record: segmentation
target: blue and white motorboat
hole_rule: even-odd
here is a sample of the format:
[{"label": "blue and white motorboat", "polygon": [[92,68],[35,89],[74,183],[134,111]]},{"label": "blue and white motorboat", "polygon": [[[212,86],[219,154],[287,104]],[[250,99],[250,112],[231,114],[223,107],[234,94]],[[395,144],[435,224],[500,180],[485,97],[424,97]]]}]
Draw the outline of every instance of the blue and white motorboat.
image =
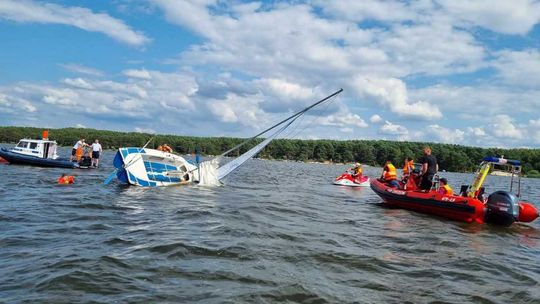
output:
[{"label": "blue and white motorboat", "polygon": [[46,167],[77,168],[80,166],[77,162],[72,162],[68,159],[59,158],[57,154],[57,145],[56,141],[49,140],[46,136],[42,139],[21,139],[15,147],[9,149],[2,147],[0,149],[0,157],[4,159],[11,164],[18,164],[39,166]]}]

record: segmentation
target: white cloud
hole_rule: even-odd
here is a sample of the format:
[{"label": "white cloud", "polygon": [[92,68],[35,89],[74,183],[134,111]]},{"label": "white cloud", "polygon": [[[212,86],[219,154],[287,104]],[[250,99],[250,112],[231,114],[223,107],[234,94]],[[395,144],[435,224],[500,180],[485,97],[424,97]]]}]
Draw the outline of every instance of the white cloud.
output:
[{"label": "white cloud", "polygon": [[540,118],[536,120],[529,120],[529,126],[535,128],[540,128]]},{"label": "white cloud", "polygon": [[149,80],[151,79],[151,76],[149,72],[145,69],[139,69],[141,70],[133,69],[127,69],[129,70],[124,70],[122,73],[126,76],[133,78],[135,78]]},{"label": "white cloud", "polygon": [[289,82],[285,80],[281,79],[269,78],[263,78],[255,81],[256,84],[260,86],[261,90],[265,91],[271,95],[279,97],[286,100],[308,100],[313,98],[315,94],[313,88],[304,87],[296,83]]},{"label": "white cloud", "polygon": [[33,113],[37,112],[37,108],[30,101],[20,97],[7,95],[0,92],[0,112],[15,113],[19,110],[21,110],[27,113]]},{"label": "white cloud", "polygon": [[434,124],[429,126],[425,129],[426,134],[434,136],[439,142],[455,144],[462,143],[465,137],[465,132],[459,129],[450,129]]},{"label": "white cloud", "polygon": [[75,125],[75,128],[88,128],[83,124],[78,123],[78,124]]},{"label": "white cloud", "polygon": [[62,81],[62,82],[70,86],[83,89],[93,89],[93,87],[90,83],[85,80],[81,78],[77,78],[73,79],[69,78],[67,78]]},{"label": "white cloud", "polygon": [[318,6],[320,6],[325,13],[333,15],[335,17],[344,18],[356,22],[373,19],[383,21],[400,21],[414,19],[416,13],[409,8],[405,3],[396,1],[388,1],[366,0],[361,1],[353,0],[330,1],[318,0],[313,2]]},{"label": "white cloud", "polygon": [[462,119],[486,123],[493,120],[493,116],[507,112],[510,108],[515,114],[526,113],[533,109],[540,107],[539,90],[510,87],[506,87],[496,84],[480,84],[476,86],[461,86],[443,85],[440,84],[420,89],[412,90],[410,93],[413,98],[418,99],[429,98],[430,101],[438,107],[442,108],[445,113],[457,113]]},{"label": "white cloud", "polygon": [[505,50],[497,53],[497,57],[492,64],[499,72],[498,76],[501,78],[504,83],[515,86],[537,88],[540,86],[540,52],[534,48],[521,51],[515,51]]},{"label": "white cloud", "polygon": [[380,116],[381,115],[375,114],[370,117],[370,122],[374,123],[378,123],[383,121],[382,117]]},{"label": "white cloud", "polygon": [[4,0],[0,2],[0,19],[3,19],[26,23],[44,23],[70,25],[88,31],[102,33],[120,42],[135,46],[142,46],[150,41],[144,34],[134,31],[122,21],[114,18],[104,13],[95,13],[86,8],[78,7],[67,7],[50,3],[44,3],[28,0]]},{"label": "white cloud", "polygon": [[380,127],[379,132],[379,133],[389,135],[407,135],[409,132],[407,128],[403,126],[396,124],[394,124],[386,120],[384,125]]},{"label": "white cloud", "polygon": [[501,114],[496,116],[494,120],[489,129],[493,135],[500,138],[519,139],[523,138],[523,131],[516,126],[513,122],[514,120],[509,116],[505,114]]},{"label": "white cloud", "polygon": [[340,128],[339,130],[344,133],[353,133],[354,129],[349,127],[343,127],[345,128]]},{"label": "white cloud", "polygon": [[134,129],[135,132],[142,133],[155,134],[156,132],[156,131],[150,128],[146,128],[136,127]]},{"label": "white cloud", "polygon": [[105,74],[101,71],[97,69],[74,63],[68,63],[64,64],[59,64],[61,67],[71,72],[73,72],[79,74],[84,74],[84,75],[100,77],[104,75]]},{"label": "white cloud", "polygon": [[268,125],[268,119],[264,112],[260,107],[260,103],[262,102],[262,96],[253,96],[245,97],[234,94],[228,94],[224,100],[212,100],[207,103],[208,108],[212,114],[223,122],[230,123],[238,123],[242,125],[257,129]]},{"label": "white cloud", "polygon": [[398,79],[392,78],[387,79],[371,77],[364,77],[360,76],[355,79],[355,87],[359,94],[362,96],[375,98],[380,104],[386,106],[393,112],[402,117],[418,119],[424,119],[428,120],[441,118],[442,114],[437,106],[428,103],[423,101],[418,101],[411,104],[408,100],[408,95],[406,86],[404,82]]},{"label": "white cloud", "polygon": [[334,126],[341,127],[352,126],[360,128],[365,128],[369,126],[367,124],[359,115],[350,113],[338,113],[319,118],[317,121],[319,123],[326,126]]},{"label": "white cloud", "polygon": [[438,2],[446,13],[458,21],[455,23],[460,23],[464,25],[480,26],[498,32],[508,34],[525,34],[530,31],[533,27],[540,19],[540,5],[537,1],[531,0],[515,0],[511,1],[503,0],[477,0],[473,1],[463,0],[439,0]]},{"label": "white cloud", "polygon": [[486,132],[485,132],[484,128],[480,127],[467,127],[467,133],[468,133],[474,136],[478,137],[482,137],[486,136]]}]

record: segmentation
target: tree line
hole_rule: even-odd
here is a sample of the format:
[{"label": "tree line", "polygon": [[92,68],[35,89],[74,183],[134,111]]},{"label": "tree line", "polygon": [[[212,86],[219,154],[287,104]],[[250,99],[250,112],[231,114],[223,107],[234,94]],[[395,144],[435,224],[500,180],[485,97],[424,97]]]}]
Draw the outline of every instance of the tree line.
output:
[{"label": "tree line", "polygon": [[[422,156],[424,146],[430,146],[438,160],[440,169],[455,172],[473,172],[483,157],[488,156],[502,156],[509,159],[517,159],[522,161],[524,173],[530,176],[540,175],[540,149],[522,149],[483,148],[449,144],[418,142],[404,142],[380,140],[315,140],[277,139],[259,153],[259,157],[270,159],[345,163],[358,162],[374,166],[382,166],[387,160],[391,160],[397,167],[401,166],[406,157],[412,157],[416,160]],[[197,152],[203,155],[218,155],[244,141],[244,138],[215,137],[200,137],[169,135],[158,135],[134,132],[121,132],[83,128],[64,128],[60,129],[50,129],[49,136],[63,146],[72,146],[81,136],[90,142],[97,138],[105,149],[115,149],[119,147],[140,147],[144,145],[151,139],[149,146],[154,148],[163,143],[170,145],[176,153],[187,154]],[[0,127],[0,142],[15,143],[24,138],[36,138],[40,136],[42,129],[29,127]],[[257,138],[234,152],[231,156],[240,155],[263,140]]]}]

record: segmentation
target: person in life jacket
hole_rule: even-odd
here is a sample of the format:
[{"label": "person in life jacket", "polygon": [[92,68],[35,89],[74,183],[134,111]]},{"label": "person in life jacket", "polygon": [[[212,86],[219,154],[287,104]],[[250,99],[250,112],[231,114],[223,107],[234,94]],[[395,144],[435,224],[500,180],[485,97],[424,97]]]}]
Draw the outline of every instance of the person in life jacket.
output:
[{"label": "person in life jacket", "polygon": [[392,163],[391,161],[387,161],[383,169],[381,180],[382,180],[387,183],[392,187],[399,188],[399,184],[397,180],[397,172],[395,167]]},{"label": "person in life jacket", "polygon": [[173,151],[173,150],[170,146],[166,144],[161,144],[163,145],[158,146],[157,150],[165,152],[172,153]]},{"label": "person in life jacket", "polygon": [[446,195],[453,195],[453,190],[448,184],[448,182],[446,178],[440,178],[439,181],[440,185],[439,189],[439,193]]},{"label": "person in life jacket", "polygon": [[361,178],[363,174],[363,171],[360,163],[355,163],[355,166],[347,170],[351,172],[351,176],[354,178]]},{"label": "person in life jacket", "polygon": [[73,176],[69,176],[64,173],[64,174],[60,175],[62,176],[58,178],[58,184],[73,184],[74,182],[74,178]]},{"label": "person in life jacket", "polygon": [[413,159],[410,157],[409,157],[405,159],[405,161],[403,169],[403,175],[404,177],[409,175],[409,174],[413,172],[414,168],[415,168]]}]

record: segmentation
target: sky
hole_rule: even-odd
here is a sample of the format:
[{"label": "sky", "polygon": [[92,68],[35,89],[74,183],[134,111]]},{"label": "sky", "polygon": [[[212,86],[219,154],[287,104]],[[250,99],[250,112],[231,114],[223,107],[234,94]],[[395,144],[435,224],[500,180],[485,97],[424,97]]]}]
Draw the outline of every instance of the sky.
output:
[{"label": "sky", "polygon": [[0,125],[30,126],[51,128],[76,127],[182,135],[248,137],[343,87],[343,93],[305,118],[293,137],[307,139],[377,139],[436,142],[489,147],[540,147],[540,2],[529,0],[419,0],[405,1],[391,0],[231,1],[209,0],[72,0],[68,1],[0,0]]}]

